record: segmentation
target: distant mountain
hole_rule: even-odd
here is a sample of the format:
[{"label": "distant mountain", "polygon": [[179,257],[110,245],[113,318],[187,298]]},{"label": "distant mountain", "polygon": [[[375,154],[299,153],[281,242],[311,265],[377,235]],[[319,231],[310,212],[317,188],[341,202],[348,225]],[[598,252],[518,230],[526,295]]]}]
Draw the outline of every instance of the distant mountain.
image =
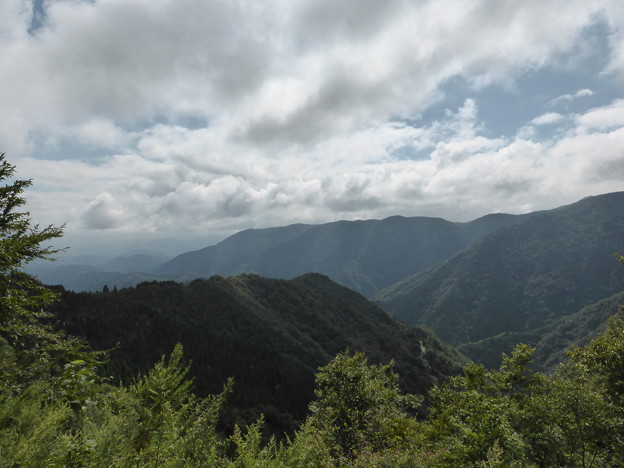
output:
[{"label": "distant mountain", "polygon": [[238,416],[253,420],[260,412],[265,413],[268,423],[279,430],[290,430],[304,417],[308,403],[312,399],[314,374],[319,366],[324,365],[336,354],[346,349],[365,352],[372,362],[395,362],[405,391],[423,393],[433,384],[458,371],[465,358],[423,329],[408,327],[362,296],[318,274],[308,274],[289,281],[264,278],[249,274],[228,278],[216,276],[208,280],[196,280],[187,285],[172,282],[140,284],[136,287],[108,293],[74,293],[65,291],[54,311],[68,333],[85,337],[97,349],[112,349],[109,371],[124,379],[146,370],[164,354],[170,353],[177,341],[184,345],[186,357],[192,361],[191,371],[200,394],[219,392],[228,377],[233,376],[236,382],[231,404],[236,410],[229,415],[233,423]]},{"label": "distant mountain", "polygon": [[110,258],[102,256],[88,256],[84,255],[67,258],[63,257],[57,262],[41,261],[28,265],[25,270],[39,279],[42,283],[62,286],[67,289],[75,291],[101,291],[105,285],[111,289],[115,287],[120,288],[134,286],[140,282],[161,280],[168,279],[150,273],[146,273],[169,259],[169,257],[151,254],[134,254]]},{"label": "distant mountain", "polygon": [[288,279],[310,272],[322,273],[341,284],[368,296],[410,275],[424,270],[453,255],[480,238],[502,227],[520,222],[529,215],[492,214],[467,223],[454,223],[439,218],[394,216],[383,220],[343,221],[318,225],[307,225],[299,224],[276,228],[242,231],[213,246],[180,255],[153,271],[157,275],[174,279],[181,275],[208,277],[215,275],[233,275],[248,272],[270,277]]},{"label": "distant mountain", "polygon": [[126,274],[113,271],[107,271],[99,267],[81,264],[60,264],[47,262],[26,268],[27,272],[35,276],[44,284],[61,285],[68,289],[78,291],[92,291],[101,290],[104,285],[113,284]]},{"label": "distant mountain", "polygon": [[124,273],[148,272],[159,266],[170,259],[170,257],[157,255],[145,254],[134,254],[132,255],[116,257],[102,264],[100,268],[107,271],[112,271]]},{"label": "distant mountain", "polygon": [[430,327],[443,339],[462,348],[470,357],[491,363],[501,354],[495,343],[506,348],[515,340],[499,338],[505,334],[530,335],[539,343],[548,326],[562,318],[573,314],[587,306],[624,290],[624,268],[614,257],[614,252],[624,252],[624,192],[586,198],[574,204],[534,215],[517,224],[501,228],[444,262],[421,274],[410,277],[379,293],[375,301],[409,324],[423,324]]}]

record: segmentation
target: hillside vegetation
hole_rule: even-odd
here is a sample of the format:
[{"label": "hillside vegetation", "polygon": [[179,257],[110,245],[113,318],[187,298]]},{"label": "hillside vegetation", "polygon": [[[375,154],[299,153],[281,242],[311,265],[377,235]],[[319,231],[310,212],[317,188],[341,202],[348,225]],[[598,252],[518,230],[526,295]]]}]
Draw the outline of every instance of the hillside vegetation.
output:
[{"label": "hillside vegetation", "polygon": [[406,326],[360,295],[318,274],[308,274],[289,281],[262,278],[256,275],[196,280],[187,285],[171,282],[142,283],[136,287],[105,293],[82,293],[62,292],[61,301],[52,309],[64,328],[72,334],[84,337],[96,349],[112,349],[108,371],[127,382],[134,376],[151,368],[163,354],[169,354],[177,343],[182,343],[191,362],[191,373],[200,396],[218,392],[231,376],[235,379],[235,391],[229,400],[231,420],[255,420],[262,411],[269,426],[280,432],[292,431],[303,419],[313,395],[314,374],[319,366],[325,365],[338,353],[347,349],[364,352],[375,364],[393,361],[401,376],[400,385],[404,391],[423,394],[434,384],[458,372],[465,361],[458,353],[425,330]]},{"label": "hillside vegetation", "polygon": [[469,356],[491,365],[496,365],[500,351],[510,352],[516,340],[510,340],[493,350],[492,339],[502,334],[521,334],[525,337],[533,335],[532,343],[537,344],[555,321],[578,312],[584,307],[621,292],[623,288],[624,272],[613,254],[624,249],[624,192],[585,198],[574,204],[534,215],[520,223],[500,229],[444,262],[421,274],[410,277],[379,293],[375,301],[408,324],[423,324],[429,326],[443,339],[463,349]]}]

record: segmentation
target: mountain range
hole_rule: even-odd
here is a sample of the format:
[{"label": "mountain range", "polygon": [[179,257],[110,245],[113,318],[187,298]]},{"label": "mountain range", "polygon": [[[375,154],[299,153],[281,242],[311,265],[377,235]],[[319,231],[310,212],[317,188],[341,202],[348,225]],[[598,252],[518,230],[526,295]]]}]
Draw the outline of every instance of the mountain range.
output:
[{"label": "mountain range", "polygon": [[504,226],[520,222],[525,216],[492,214],[467,223],[453,223],[440,218],[395,216],[383,220],[343,221],[319,225],[294,225],[278,228],[242,231],[214,246],[180,255],[155,269],[152,273],[167,277],[177,277],[186,274],[208,277],[215,274],[232,275],[247,272],[278,278],[290,278],[309,272],[317,272],[327,275],[335,281],[367,296],[371,296],[380,290],[408,276],[424,270],[451,256],[482,237]]},{"label": "mountain range", "polygon": [[85,264],[43,262],[30,267],[29,271],[46,284],[62,284],[65,288],[77,291],[100,291],[104,285],[121,288],[135,285],[143,281],[164,280],[187,281],[197,278],[207,278],[213,275],[230,276],[245,273],[253,273],[272,278],[290,279],[309,272],[320,273],[345,286],[369,297],[406,277],[424,270],[457,253],[472,243],[504,226],[516,224],[533,215],[490,214],[467,223],[450,222],[440,218],[394,216],[383,220],[343,221],[317,225],[296,224],[283,227],[244,230],[215,245],[181,254],[165,262],[158,254],[129,255]]},{"label": "mountain range", "polygon": [[[322,273],[337,282],[367,296],[409,325],[425,325],[469,357],[490,366],[498,365],[501,352],[509,352],[520,340],[538,346],[557,356],[581,335],[590,336],[601,324],[585,329],[591,323],[577,315],[582,309],[601,310],[599,303],[623,291],[624,270],[614,257],[615,252],[624,252],[624,191],[586,198],[576,203],[554,209],[521,215],[491,214],[467,223],[455,223],[438,218],[394,216],[383,220],[343,221],[318,225],[295,224],[290,226],[242,231],[215,245],[182,254],[166,261],[148,255],[123,257],[94,267],[63,265],[49,266],[46,274],[37,275],[44,283],[63,283],[69,289],[77,289],[71,283],[90,284],[89,290],[101,290],[103,286],[126,288],[147,280],[173,280],[187,283],[195,278],[253,273],[268,277],[290,279],[309,272]],[[555,330],[570,327],[576,323],[580,331],[556,335]],[[538,349],[542,364],[547,367],[554,361]],[[545,341],[546,337],[557,335],[557,340]]]},{"label": "mountain range", "polygon": [[532,336],[529,344],[538,344],[547,329],[584,308],[623,291],[624,269],[614,256],[615,252],[624,252],[624,193],[619,192],[584,199],[574,204],[536,214],[519,223],[502,228],[481,239],[459,253],[423,273],[411,276],[377,294],[374,300],[407,324],[423,324],[432,328],[441,338],[458,347],[469,356],[489,365],[496,365],[500,351],[510,351],[519,336]]}]

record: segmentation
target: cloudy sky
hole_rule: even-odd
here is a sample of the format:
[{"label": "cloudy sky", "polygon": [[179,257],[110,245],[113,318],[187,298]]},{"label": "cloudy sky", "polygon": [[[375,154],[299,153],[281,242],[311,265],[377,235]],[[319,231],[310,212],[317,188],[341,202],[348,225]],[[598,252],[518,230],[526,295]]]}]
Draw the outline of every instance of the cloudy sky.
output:
[{"label": "cloudy sky", "polygon": [[67,233],[91,237],[127,233],[138,235],[225,235],[244,228],[425,214],[463,222],[494,211],[518,213],[568,204],[588,195],[624,190],[624,2],[618,0],[177,0],[0,0],[0,149],[18,169],[20,177],[35,179],[28,196],[30,212],[38,223],[67,224]]}]

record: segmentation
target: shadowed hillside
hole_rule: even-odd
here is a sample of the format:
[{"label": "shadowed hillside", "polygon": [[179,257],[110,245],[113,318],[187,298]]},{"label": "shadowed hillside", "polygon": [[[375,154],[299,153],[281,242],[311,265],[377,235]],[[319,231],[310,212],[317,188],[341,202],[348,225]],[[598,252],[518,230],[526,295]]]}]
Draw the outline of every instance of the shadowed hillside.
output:
[{"label": "shadowed hillside", "polygon": [[147,369],[178,342],[184,345],[186,356],[192,360],[192,371],[199,394],[218,393],[228,377],[234,377],[236,382],[231,404],[236,410],[229,416],[235,419],[239,413],[246,421],[264,412],[271,427],[289,431],[303,418],[313,390],[314,375],[317,369],[342,350],[364,351],[373,362],[395,361],[405,391],[423,393],[433,384],[458,371],[463,358],[423,329],[406,326],[360,295],[318,274],[308,274],[289,281],[263,278],[255,275],[197,280],[186,286],[173,282],[140,284],[136,287],[108,293],[63,293],[63,299],[56,311],[65,328],[71,333],[86,337],[96,349],[116,348],[111,355],[110,369],[114,375],[125,379]]}]

